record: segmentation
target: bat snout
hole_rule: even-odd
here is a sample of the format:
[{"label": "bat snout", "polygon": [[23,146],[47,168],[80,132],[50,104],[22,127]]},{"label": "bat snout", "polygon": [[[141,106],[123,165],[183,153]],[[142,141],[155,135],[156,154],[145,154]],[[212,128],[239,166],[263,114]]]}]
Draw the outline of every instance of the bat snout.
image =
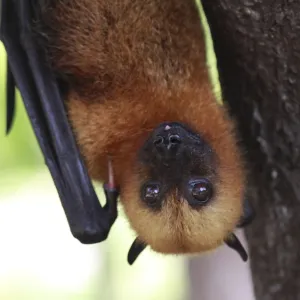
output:
[{"label": "bat snout", "polygon": [[168,161],[176,159],[178,160],[183,153],[185,148],[190,142],[190,137],[191,133],[185,126],[180,123],[173,122],[171,123],[161,123],[158,127],[154,129],[151,135],[147,141],[143,149],[145,154],[150,157],[152,161],[168,162]]},{"label": "bat snout", "polygon": [[164,158],[168,159],[169,158],[176,157],[176,156],[180,149],[182,145],[182,141],[180,135],[176,133],[171,133],[163,132],[153,137],[153,150],[157,152],[157,154]]}]

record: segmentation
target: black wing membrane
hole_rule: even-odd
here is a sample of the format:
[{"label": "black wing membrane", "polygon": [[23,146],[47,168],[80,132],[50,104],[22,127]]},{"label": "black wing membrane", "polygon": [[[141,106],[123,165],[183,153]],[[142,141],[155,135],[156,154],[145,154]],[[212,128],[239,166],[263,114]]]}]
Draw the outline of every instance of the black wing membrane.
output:
[{"label": "black wing membrane", "polygon": [[255,211],[251,204],[250,203],[247,199],[244,199],[243,206],[243,214],[241,218],[237,227],[239,228],[243,228],[246,227],[251,224],[254,219],[255,219],[256,215]]},{"label": "black wing membrane", "polygon": [[7,117],[6,124],[6,134],[9,134],[10,130],[11,130],[14,118],[15,110],[15,84],[12,72],[11,72],[9,64],[7,59],[7,68],[6,87],[6,100],[7,98],[6,113]]},{"label": "black wing membrane", "polygon": [[[41,4],[39,0],[2,0],[1,33],[1,39],[6,49],[8,58],[10,75],[9,83],[11,88],[13,80],[20,91],[31,123],[58,192],[73,236],[83,243],[90,244],[105,240],[117,216],[116,201],[116,191],[106,191],[111,197],[103,209],[100,204],[75,141],[74,136],[67,118],[63,100],[52,72],[45,62],[43,54],[34,41],[31,29],[31,21],[34,17],[34,9]],[[12,124],[15,97],[12,92],[8,97],[8,130]]]}]

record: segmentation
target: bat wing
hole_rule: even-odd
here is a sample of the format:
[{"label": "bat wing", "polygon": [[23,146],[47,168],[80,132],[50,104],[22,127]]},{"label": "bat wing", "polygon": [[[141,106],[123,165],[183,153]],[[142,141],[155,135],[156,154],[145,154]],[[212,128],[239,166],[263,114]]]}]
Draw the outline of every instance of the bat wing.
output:
[{"label": "bat wing", "polygon": [[7,111],[6,116],[7,114],[6,127],[6,132],[8,135],[12,127],[14,117],[15,109],[15,84],[13,76],[11,72],[9,64],[7,59],[7,69],[6,88],[6,92],[7,104],[6,109]]},{"label": "bat wing", "polygon": [[105,240],[117,216],[116,201],[116,193],[105,193],[109,202],[102,208],[94,190],[76,143],[66,115],[64,104],[56,81],[49,67],[43,58],[43,53],[34,42],[30,28],[35,9],[38,5],[42,5],[42,1],[34,0],[1,0],[1,39],[6,49],[8,58],[7,97],[7,131],[9,131],[13,120],[15,99],[14,90],[14,81],[19,89],[35,134],[55,184],[73,236],[83,243],[96,243]]},{"label": "bat wing", "polygon": [[247,226],[251,224],[254,219],[255,219],[256,215],[255,211],[250,202],[246,199],[244,199],[243,208],[243,214],[241,218],[237,227],[240,228],[246,227]]}]

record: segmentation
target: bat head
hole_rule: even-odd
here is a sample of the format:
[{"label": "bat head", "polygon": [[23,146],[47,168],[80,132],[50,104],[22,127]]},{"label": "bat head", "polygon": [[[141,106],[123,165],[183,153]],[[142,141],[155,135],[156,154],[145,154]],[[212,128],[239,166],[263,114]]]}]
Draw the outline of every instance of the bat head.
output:
[{"label": "bat head", "polygon": [[[156,101],[140,101],[141,98],[118,101],[118,105],[113,105],[107,101],[102,104],[79,101],[74,97],[70,103],[69,113],[91,176],[95,179],[107,181],[107,154],[112,160],[116,185],[120,186],[120,199],[130,224],[142,245],[149,245],[155,252],[175,254],[191,254],[212,250],[223,244],[239,224],[242,216],[245,192],[245,171],[232,120],[227,117],[226,109],[213,101],[208,92],[198,101],[188,99],[200,99],[193,93],[198,90],[192,89],[191,94],[169,99],[164,94]],[[143,248],[140,243],[132,248],[140,250]]]},{"label": "bat head", "polygon": [[183,122],[163,122],[154,128],[136,154],[122,183],[121,198],[126,213],[132,226],[139,236],[139,240],[148,245],[155,251],[163,253],[196,253],[211,250],[222,244],[237,225],[241,217],[244,193],[244,177],[242,165],[233,137],[225,132],[217,137],[206,132],[206,138],[201,132]]}]

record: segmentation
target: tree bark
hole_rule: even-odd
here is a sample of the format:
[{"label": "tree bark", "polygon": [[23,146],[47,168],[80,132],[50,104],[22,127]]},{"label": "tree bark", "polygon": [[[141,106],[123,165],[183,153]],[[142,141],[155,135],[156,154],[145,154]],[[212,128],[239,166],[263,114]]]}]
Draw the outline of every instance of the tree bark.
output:
[{"label": "tree bark", "polygon": [[201,0],[211,29],[218,63],[219,74],[224,99],[237,122],[249,169],[249,197],[255,208],[257,215],[256,219],[247,231],[250,250],[255,292],[258,300],[291,300],[300,299],[300,220],[298,216],[300,212],[300,19],[300,0]]}]

